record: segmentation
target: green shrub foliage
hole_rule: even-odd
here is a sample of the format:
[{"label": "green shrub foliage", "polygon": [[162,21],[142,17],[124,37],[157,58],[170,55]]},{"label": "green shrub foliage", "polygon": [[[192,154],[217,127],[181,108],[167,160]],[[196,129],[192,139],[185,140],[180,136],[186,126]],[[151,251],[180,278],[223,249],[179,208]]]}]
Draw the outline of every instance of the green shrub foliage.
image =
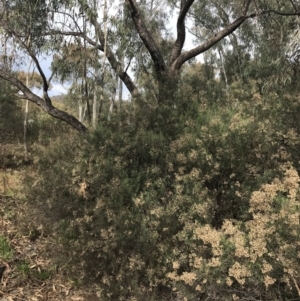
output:
[{"label": "green shrub foliage", "polygon": [[16,91],[7,83],[0,79],[0,143],[10,143],[13,141],[21,139],[23,134],[23,123],[22,119],[21,106],[17,104],[16,98],[14,94]]},{"label": "green shrub foliage", "polygon": [[80,141],[70,133],[63,133],[45,147],[36,146],[38,157],[38,181],[33,178],[27,195],[38,212],[44,212],[43,226],[47,228],[46,218],[57,233],[59,258],[64,263],[68,262],[72,277],[83,282],[95,282],[103,300],[280,300],[298,297],[300,241],[299,212],[299,129],[298,120],[299,103],[293,98],[272,93],[260,94],[255,81],[246,83],[234,82],[224,98],[216,99],[212,105],[204,95],[200,97],[182,97],[181,105],[171,109],[158,109],[148,112],[146,116],[130,120],[116,115],[109,121],[102,120],[102,125],[85,140]]}]

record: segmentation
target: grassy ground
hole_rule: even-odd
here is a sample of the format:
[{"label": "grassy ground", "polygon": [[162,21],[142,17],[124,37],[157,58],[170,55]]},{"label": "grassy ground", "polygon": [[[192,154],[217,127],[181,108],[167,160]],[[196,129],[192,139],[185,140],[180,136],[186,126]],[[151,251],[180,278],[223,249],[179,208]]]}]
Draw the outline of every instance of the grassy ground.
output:
[{"label": "grassy ground", "polygon": [[55,255],[56,242],[49,232],[46,234],[38,229],[33,230],[26,226],[26,221],[30,220],[32,212],[26,203],[22,185],[22,180],[30,170],[35,168],[31,165],[27,165],[22,162],[22,146],[18,148],[0,144],[0,245],[0,272],[2,267],[6,268],[0,280],[0,301],[15,301],[20,300],[37,301],[41,300],[92,301],[101,300],[97,295],[97,291],[95,287],[79,287],[69,278],[67,266],[58,266],[55,262]]}]

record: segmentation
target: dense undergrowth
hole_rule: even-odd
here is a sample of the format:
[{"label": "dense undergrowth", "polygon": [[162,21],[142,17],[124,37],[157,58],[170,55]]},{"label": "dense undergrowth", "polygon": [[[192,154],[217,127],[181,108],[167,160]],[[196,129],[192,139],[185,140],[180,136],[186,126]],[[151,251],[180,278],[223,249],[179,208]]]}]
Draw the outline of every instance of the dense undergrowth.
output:
[{"label": "dense undergrowth", "polygon": [[59,123],[53,126],[52,135],[46,135],[40,128],[37,141],[31,147],[34,158],[34,176],[27,178],[26,197],[35,214],[27,223],[32,229],[55,234],[58,242],[57,261],[69,269],[69,276],[79,283],[94,282],[101,292],[101,300],[286,300],[298,298],[300,240],[299,209],[299,128],[298,119],[300,106],[297,98],[285,93],[259,93],[255,82],[250,80],[248,84],[234,83],[225,96],[211,103],[204,96],[200,99],[182,98],[179,106],[168,111],[156,109],[135,119],[125,114],[117,114],[108,121],[103,119],[98,129],[85,138],[80,138]]}]

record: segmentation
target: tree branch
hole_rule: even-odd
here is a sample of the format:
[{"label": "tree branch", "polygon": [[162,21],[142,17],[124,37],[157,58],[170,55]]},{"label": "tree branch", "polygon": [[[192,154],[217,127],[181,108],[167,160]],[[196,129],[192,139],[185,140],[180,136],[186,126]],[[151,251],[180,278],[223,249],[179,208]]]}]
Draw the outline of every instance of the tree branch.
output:
[{"label": "tree branch", "polygon": [[[300,11],[294,12],[281,12],[270,9],[248,15],[245,15],[238,18],[232,23],[217,33],[212,37],[202,44],[192,49],[181,54],[173,63],[170,67],[171,70],[179,70],[182,65],[188,60],[206,51],[212,47],[221,40],[227,36],[232,33],[244,23],[247,19],[252,18],[258,17],[258,16],[272,13],[283,16],[300,16]],[[251,0],[248,0],[247,3],[250,4]],[[249,8],[249,5],[246,7]]]},{"label": "tree branch", "polygon": [[[70,32],[62,31],[53,31],[49,34],[58,34],[72,36],[76,36],[81,37],[91,45],[100,51],[104,52],[105,39],[104,34],[101,29],[100,26],[95,17],[90,17],[91,24],[95,27],[95,31],[97,31],[96,37],[100,40],[100,44],[92,40],[92,39],[85,35],[85,33],[81,31],[80,27],[74,17],[70,14],[65,12],[60,12],[70,17],[74,22],[76,27],[78,28],[79,32],[69,31]],[[134,96],[139,94],[138,89],[131,78],[126,71],[123,70],[122,65],[116,58],[113,52],[110,47],[106,43],[106,47],[105,51],[106,53],[106,58],[107,58],[112,68],[115,72],[117,76],[121,79],[133,97]],[[90,8],[87,5],[86,9]]]},{"label": "tree branch", "polygon": [[[121,79],[133,97],[139,95],[139,93],[138,89],[131,78],[128,74],[123,68],[121,63],[117,60],[114,53],[108,44],[106,44],[106,57],[110,64],[112,68],[115,72],[117,76]],[[95,18],[91,18],[90,20],[93,25],[94,25],[101,46],[105,44],[105,38],[104,34],[101,29],[99,24]],[[95,42],[91,42],[87,40],[91,45],[95,45]],[[101,51],[104,51],[104,47],[103,50]]]},{"label": "tree branch", "polygon": [[132,14],[132,18],[139,35],[150,54],[154,63],[155,70],[158,75],[162,74],[163,71],[165,71],[166,67],[163,57],[160,50],[158,46],[152,37],[146,26],[142,13],[138,6],[138,4],[134,1],[136,0],[126,0],[129,5]]},{"label": "tree branch", "polygon": [[4,69],[5,68],[0,68],[0,77],[9,82],[20,90],[23,94],[21,99],[27,99],[32,102],[41,107],[44,111],[50,115],[67,123],[73,127],[81,133],[85,133],[87,130],[87,128],[73,116],[69,114],[54,107],[51,102],[47,101],[35,94],[28,88],[9,71]]},{"label": "tree branch", "polygon": [[66,31],[54,30],[49,32],[48,32],[43,35],[46,36],[61,35],[68,36],[81,37],[84,39],[91,45],[97,49],[103,52],[104,51],[104,47],[101,45],[97,43],[83,33],[82,32],[70,31]]},{"label": "tree branch", "polygon": [[48,95],[48,91],[49,87],[48,82],[44,73],[36,56],[30,48],[29,46],[25,45],[25,43],[22,43],[35,63],[36,66],[39,72],[41,77],[42,77],[43,85],[43,96],[45,100],[51,104],[51,100]]},{"label": "tree branch", "polygon": [[181,52],[184,45],[186,35],[185,32],[185,19],[188,12],[191,6],[194,2],[194,0],[181,0],[181,7],[179,15],[177,21],[177,38],[174,44],[171,55],[170,60],[170,65],[177,59]]},{"label": "tree branch", "polygon": [[43,96],[46,102],[49,102],[50,106],[51,104],[51,100],[48,95],[48,91],[49,87],[48,82],[44,73],[36,56],[30,47],[30,34],[28,38],[29,43],[24,42],[18,34],[13,30],[9,28],[6,28],[6,30],[16,38],[19,42],[27,51],[30,56],[34,62],[38,70],[43,82]]},{"label": "tree branch", "polygon": [[290,0],[291,3],[295,11],[297,11],[297,7],[296,6],[292,0]]},{"label": "tree branch", "polygon": [[292,12],[282,12],[270,9],[268,10],[266,10],[259,13],[254,13],[249,16],[251,18],[252,18],[262,15],[272,13],[283,16],[300,16],[300,11]]},{"label": "tree branch", "polygon": [[209,49],[225,37],[227,36],[237,29],[243,22],[249,18],[249,16],[242,16],[237,19],[232,23],[222,30],[217,33],[212,37],[204,43],[188,51],[182,53],[173,64],[172,63],[171,69],[180,69],[181,66],[188,60],[208,50]]},{"label": "tree branch", "polygon": [[[120,79],[121,79],[129,91],[133,96],[139,94],[138,89],[131,78],[126,71],[123,70],[122,65],[115,57],[115,56],[111,49],[107,44],[106,46],[106,57],[108,60],[112,68]],[[104,46],[103,48],[104,40],[104,35],[101,31],[100,27],[96,20],[91,20],[91,22],[95,27],[97,31],[98,29],[98,37],[101,44],[99,44],[80,32],[66,31],[59,31],[57,30],[46,33],[45,35],[55,35],[60,34],[58,35],[73,36],[81,37],[84,39],[92,46],[101,51],[104,52]]]},{"label": "tree branch", "polygon": [[243,15],[246,15],[248,11],[250,4],[252,0],[245,0],[242,10]]}]

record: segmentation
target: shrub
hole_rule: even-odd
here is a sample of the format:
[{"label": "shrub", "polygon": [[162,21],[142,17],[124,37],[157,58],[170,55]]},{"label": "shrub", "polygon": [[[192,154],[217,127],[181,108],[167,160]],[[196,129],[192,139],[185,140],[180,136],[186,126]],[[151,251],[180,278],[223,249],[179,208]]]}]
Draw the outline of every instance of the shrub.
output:
[{"label": "shrub", "polygon": [[186,111],[166,110],[154,110],[143,124],[138,118],[130,123],[121,122],[116,115],[109,122],[105,122],[84,141],[67,132],[63,132],[45,146],[38,146],[37,178],[30,180],[27,196],[40,217],[31,223],[44,223],[44,230],[56,232],[59,258],[63,263],[68,262],[69,273],[83,283],[93,281],[98,285],[103,300],[170,300],[175,297],[179,300],[246,300],[250,298],[266,300],[278,300],[297,295],[299,276],[297,272],[299,223],[297,208],[299,199],[298,190],[298,156],[295,150],[300,142],[295,121],[279,119],[289,112],[281,98],[273,94],[263,95],[248,92],[241,95],[244,101],[235,101],[234,96],[241,87],[233,88],[224,104],[216,103],[210,106],[203,102],[185,102]]},{"label": "shrub", "polygon": [[222,227],[214,230],[209,224],[203,226],[196,223],[188,225],[187,229],[183,229],[182,237],[193,234],[192,240],[195,247],[198,243],[198,248],[194,247],[190,253],[181,253],[173,263],[173,270],[167,276],[174,281],[174,286],[180,288],[184,287],[184,297],[187,293],[185,289],[189,288],[190,296],[200,296],[201,292],[206,295],[207,300],[245,300],[254,294],[258,298],[265,300],[276,300],[288,294],[297,295],[298,284],[300,279],[299,264],[300,244],[299,240],[300,222],[298,209],[299,205],[299,186],[300,178],[296,170],[290,166],[285,172],[283,180],[276,179],[270,184],[265,184],[257,191],[253,192],[250,201],[250,206],[248,211],[252,218],[244,223],[234,219],[224,220]]}]

